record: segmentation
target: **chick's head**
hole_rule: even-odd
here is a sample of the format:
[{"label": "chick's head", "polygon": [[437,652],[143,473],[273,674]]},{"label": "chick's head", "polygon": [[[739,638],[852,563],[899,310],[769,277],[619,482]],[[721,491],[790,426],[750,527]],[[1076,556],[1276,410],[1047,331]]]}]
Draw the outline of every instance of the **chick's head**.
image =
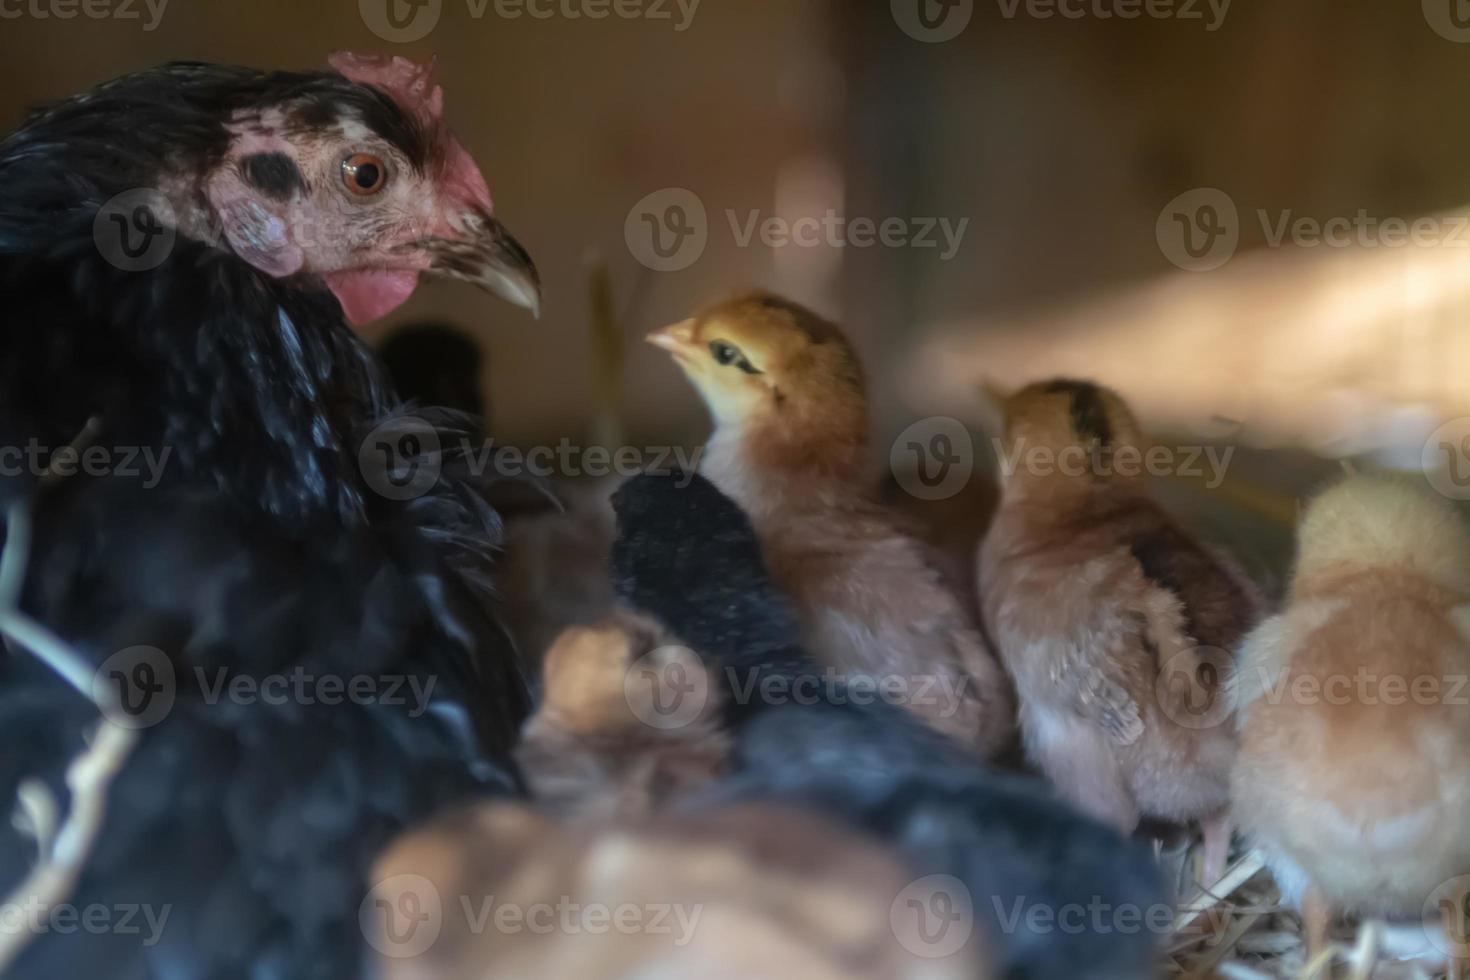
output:
[{"label": "chick's head", "polygon": [[1028,385],[1000,400],[1004,418],[1004,452],[1012,464],[1001,467],[1006,479],[1065,481],[1129,478],[1142,472],[1148,441],[1126,403],[1114,391],[1086,380],[1053,379]]},{"label": "chick's head", "polygon": [[543,667],[543,712],[560,727],[568,731],[586,733],[611,730],[636,724],[637,719],[628,700],[627,679],[634,663],[660,645],[661,633],[652,622],[636,615],[619,612],[598,623],[568,627],[546,652]]},{"label": "chick's head", "polygon": [[1470,532],[1450,502],[1400,477],[1378,474],[1361,474],[1339,482],[1317,496],[1305,509],[1298,529],[1297,582],[1323,575],[1372,569],[1406,571],[1419,574],[1439,586],[1460,593],[1470,593]]},{"label": "chick's head", "polygon": [[647,341],[668,351],[703,398],[719,428],[798,432],[805,436],[866,436],[866,398],[864,380],[857,354],[839,328],[802,306],[768,294],[758,293],[721,303],[690,319],[651,332]]}]

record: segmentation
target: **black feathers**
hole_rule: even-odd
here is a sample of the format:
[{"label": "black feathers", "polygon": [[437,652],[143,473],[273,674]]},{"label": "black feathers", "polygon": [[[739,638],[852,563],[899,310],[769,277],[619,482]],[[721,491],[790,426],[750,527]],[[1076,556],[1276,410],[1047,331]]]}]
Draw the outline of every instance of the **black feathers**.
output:
[{"label": "black feathers", "polygon": [[1048,384],[1045,390],[1050,393],[1065,393],[1070,395],[1070,416],[1073,429],[1083,443],[1095,441],[1102,447],[1108,447],[1112,442],[1113,436],[1105,402],[1097,386],[1089,382],[1061,380]]},{"label": "black feathers", "polygon": [[241,159],[241,174],[247,182],[265,194],[279,200],[289,200],[295,193],[306,190],[305,182],[296,163],[282,152],[255,153]]},{"label": "black feathers", "polygon": [[[197,186],[228,148],[228,124],[272,109],[300,128],[356,119],[398,145],[416,166],[428,166],[426,133],[385,95],[332,74],[274,73],[179,63],[126,77],[37,113],[0,144],[0,281],[7,307],[0,329],[0,448],[63,448],[89,424],[93,443],[121,457],[128,449],[163,461],[152,481],[115,467],[39,485],[39,468],[0,478],[0,501],[32,497],[36,529],[23,606],[96,665],[125,649],[150,646],[172,679],[172,702],[116,778],[98,846],[71,900],[76,906],[125,904],[172,911],[161,934],[41,935],[24,951],[13,976],[330,978],[360,975],[363,956],[357,916],[372,855],[394,832],[454,801],[519,790],[509,750],[528,705],[515,651],[494,619],[488,580],[501,529],[459,447],[480,440],[472,419],[430,409],[408,417],[331,295],[311,279],[271,280],[182,219],[154,264],[125,269],[93,230],[109,199],[143,189]],[[25,652],[1,651],[0,676],[0,800],[13,800],[20,781],[37,778],[57,789],[97,710]],[[35,858],[35,844],[7,824],[0,831],[0,891],[12,886]],[[244,171],[263,189],[286,190],[294,176],[275,159],[258,157]],[[408,425],[416,436],[386,461],[369,450],[383,431]],[[408,494],[393,488],[383,467],[431,474]]]},{"label": "black feathers", "polygon": [[738,771],[713,795],[714,804],[747,800],[793,801],[818,808],[897,847],[916,876],[938,874],[956,877],[969,894],[995,976],[1014,978],[1125,978],[1151,975],[1155,937],[1143,928],[1126,935],[1108,928],[1033,929],[1028,910],[1103,909],[1170,919],[1148,851],[1072,810],[1032,780],[997,775],[897,705],[883,702],[852,704],[841,681],[824,676],[797,643],[797,621],[766,573],[754,531],[743,512],[702,477],[644,475],[627,482],[613,499],[619,522],[613,569],[619,596],[658,619],[729,677],[818,678],[817,699],[760,698],[760,683],[744,689],[757,694],[733,707]]}]

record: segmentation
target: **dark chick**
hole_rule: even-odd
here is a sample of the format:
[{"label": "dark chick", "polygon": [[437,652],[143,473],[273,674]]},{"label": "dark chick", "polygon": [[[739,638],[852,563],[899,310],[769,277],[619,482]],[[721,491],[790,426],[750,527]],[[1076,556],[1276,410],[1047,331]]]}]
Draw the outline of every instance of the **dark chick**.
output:
[{"label": "dark chick", "polygon": [[[496,220],[481,173],[443,121],[443,99],[428,70],[407,61],[337,55],[331,71],[291,73],[180,63],[126,76],[36,112],[0,143],[0,449],[41,448],[32,472],[0,481],[0,501],[28,503],[33,541],[22,607],[110,677],[148,681],[120,696],[151,715],[110,790],[103,827],[68,902],[172,910],[161,935],[41,932],[21,950],[11,977],[340,977],[358,975],[364,955],[358,913],[373,852],[397,830],[450,802],[519,788],[509,749],[528,705],[524,683],[488,595],[499,522],[455,447],[474,431],[456,414],[429,410],[408,417],[352,327],[402,303],[423,273],[470,279],[534,308],[538,289],[532,264]],[[0,801],[32,779],[62,793],[62,773],[95,727],[97,709],[18,646],[0,658]],[[42,482],[38,472],[80,433],[115,462]],[[7,823],[0,833],[0,888],[9,889],[35,861],[36,842]],[[137,265],[113,235],[160,234],[165,247]],[[150,666],[108,661],[129,648]],[[143,455],[164,462],[154,473],[137,465]]]},{"label": "dark chick", "polygon": [[1037,781],[998,775],[975,762],[971,753],[903,708],[879,699],[856,698],[803,650],[797,616],[765,568],[756,532],[741,509],[702,477],[678,475],[636,477],[613,498],[619,521],[613,566],[618,595],[707,657],[725,695],[726,711],[735,741],[734,771],[709,797],[716,801],[772,801],[812,808],[887,842],[915,876],[950,875],[961,883],[976,915],[976,936],[996,974],[1011,977],[1142,977],[1152,975],[1155,940],[1147,930],[1048,930],[1011,917],[1016,910],[1102,903],[1111,908],[1163,909],[1160,887],[1151,859],[1143,849],[1057,800]]},{"label": "dark chick", "polygon": [[1228,558],[1207,549],[1150,498],[1141,466],[1148,444],[1125,404],[1113,392],[1089,383],[1063,380],[1032,384],[1004,400],[1006,472],[999,508],[979,552],[979,585],[988,625],[1017,689],[1023,738],[1028,754],[1070,801],[1127,833],[1144,817],[1205,822],[1205,877],[1213,881],[1224,868],[1230,836],[1226,816],[1235,739],[1223,686],[1232,672],[1235,650],[1259,614],[1258,591]]}]

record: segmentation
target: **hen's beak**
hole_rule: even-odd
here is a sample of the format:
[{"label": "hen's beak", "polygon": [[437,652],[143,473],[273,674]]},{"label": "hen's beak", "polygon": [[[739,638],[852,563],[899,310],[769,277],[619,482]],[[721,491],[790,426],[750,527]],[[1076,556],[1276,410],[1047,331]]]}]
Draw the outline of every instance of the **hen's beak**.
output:
[{"label": "hen's beak", "polygon": [[428,240],[429,272],[443,276],[470,282],[518,306],[524,307],[539,317],[541,298],[539,275],[532,260],[526,251],[495,217],[479,212],[465,218],[462,237],[435,237]]},{"label": "hen's beak", "polygon": [[685,350],[692,344],[694,322],[691,318],[655,330],[646,335],[647,342],[675,354]]}]

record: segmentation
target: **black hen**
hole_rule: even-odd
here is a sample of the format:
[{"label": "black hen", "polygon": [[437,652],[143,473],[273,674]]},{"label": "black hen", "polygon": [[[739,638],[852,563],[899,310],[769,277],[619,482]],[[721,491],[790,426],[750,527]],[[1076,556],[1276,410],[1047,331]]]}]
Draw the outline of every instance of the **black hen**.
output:
[{"label": "black hen", "polygon": [[[183,63],[124,77],[34,114],[0,145],[0,503],[29,502],[35,532],[21,606],[113,679],[141,739],[111,788],[106,822],[68,905],[109,909],[109,928],[69,930],[42,908],[12,972],[20,977],[347,977],[361,969],[364,875],[379,845],[398,829],[456,799],[519,788],[508,751],[527,706],[515,652],[491,614],[486,587],[500,526],[457,444],[473,435],[469,419],[438,411],[406,415],[349,323],[383,314],[407,297],[423,271],[473,280],[530,307],[537,301],[534,267],[493,217],[483,178],[440,118],[443,97],[425,70],[406,62],[335,56],[336,72],[278,73]],[[96,708],[23,650],[0,653],[0,805],[8,808],[23,780],[40,779],[66,804],[62,772],[96,722]],[[0,832],[0,891],[9,891],[35,860],[35,843],[6,824]],[[64,448],[84,430],[92,446],[75,459]]]},{"label": "black hen", "polygon": [[800,630],[788,603],[767,576],[756,535],[744,513],[702,477],[643,475],[626,483],[613,498],[619,524],[613,559],[617,591],[626,602],[657,617],[686,643],[712,659],[729,681],[725,694],[737,735],[737,773],[722,790],[720,801],[751,799],[794,801],[817,807],[876,835],[898,848],[918,875],[950,875],[964,883],[996,976],[1023,978],[1133,978],[1153,975],[1158,931],[1171,925],[1157,874],[1146,850],[1066,806],[1033,780],[996,774],[893,703],[855,698],[795,645]]}]

